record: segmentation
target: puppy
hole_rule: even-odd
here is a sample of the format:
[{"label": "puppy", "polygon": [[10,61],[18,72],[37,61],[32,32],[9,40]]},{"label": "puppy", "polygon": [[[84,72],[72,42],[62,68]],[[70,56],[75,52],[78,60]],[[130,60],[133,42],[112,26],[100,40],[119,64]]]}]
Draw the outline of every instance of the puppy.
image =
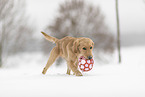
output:
[{"label": "puppy", "polygon": [[43,32],[41,32],[48,41],[56,43],[56,45],[52,50],[50,54],[50,56],[46,65],[42,72],[44,74],[46,74],[47,69],[51,66],[58,57],[63,57],[67,62],[67,74],[70,75],[71,69],[74,73],[74,75],[78,76],[82,76],[82,74],[78,69],[78,59],[82,56],[86,58],[87,59],[91,59],[93,58],[92,51],[94,46],[94,42],[91,39],[82,37],[78,38],[70,37],[68,36],[61,39],[58,39],[54,37],[50,36]]}]

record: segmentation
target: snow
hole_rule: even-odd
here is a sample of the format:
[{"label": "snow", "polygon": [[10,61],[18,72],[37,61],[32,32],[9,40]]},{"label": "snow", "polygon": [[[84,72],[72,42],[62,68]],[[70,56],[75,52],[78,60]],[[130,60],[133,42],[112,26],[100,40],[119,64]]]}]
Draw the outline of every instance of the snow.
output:
[{"label": "snow", "polygon": [[[85,72],[83,77],[79,77],[72,75],[66,75],[66,63],[62,63],[59,67],[54,64],[49,69],[45,76],[41,74],[41,73],[44,66],[47,61],[48,56],[44,56],[40,53],[26,53],[13,56],[9,59],[8,65],[3,68],[0,69],[0,97],[59,97],[79,97],[77,96],[84,97],[145,97],[145,59],[144,61],[145,55],[145,47],[141,46],[143,47],[138,47],[122,48],[122,52],[123,62],[122,64],[117,64],[117,59],[115,55],[114,58],[114,62],[113,60],[110,64],[104,65],[100,65],[95,62],[92,70],[86,73]],[[117,55],[117,53],[114,54]]]}]

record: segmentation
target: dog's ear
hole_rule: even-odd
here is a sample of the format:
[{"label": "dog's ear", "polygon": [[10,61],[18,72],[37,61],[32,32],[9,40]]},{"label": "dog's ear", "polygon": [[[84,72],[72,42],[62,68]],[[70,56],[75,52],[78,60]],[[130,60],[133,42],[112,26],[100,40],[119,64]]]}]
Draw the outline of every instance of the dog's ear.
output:
[{"label": "dog's ear", "polygon": [[94,42],[92,40],[92,45],[94,48]]},{"label": "dog's ear", "polygon": [[79,52],[79,47],[78,49],[79,45],[79,39],[78,39],[74,41],[73,46],[73,52],[75,53]]}]

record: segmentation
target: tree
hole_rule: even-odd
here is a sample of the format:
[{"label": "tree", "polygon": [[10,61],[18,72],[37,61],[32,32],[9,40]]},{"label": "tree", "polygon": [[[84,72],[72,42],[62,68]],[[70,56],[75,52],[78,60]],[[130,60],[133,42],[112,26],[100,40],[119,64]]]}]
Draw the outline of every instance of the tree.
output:
[{"label": "tree", "polygon": [[6,57],[10,54],[13,54],[19,51],[23,51],[26,47],[27,43],[31,40],[30,34],[31,36],[33,29],[33,27],[29,25],[27,16],[25,14],[25,4],[24,0],[0,0],[0,68],[3,64],[3,62]]},{"label": "tree", "polygon": [[118,53],[119,63],[121,63],[121,57],[120,44],[120,30],[119,19],[118,6],[118,0],[116,0],[116,13],[117,27],[117,43]]},{"label": "tree", "polygon": [[[97,56],[99,52],[110,53],[112,53],[114,49],[114,36],[108,31],[107,27],[104,22],[104,16],[101,12],[100,7],[95,7],[90,4],[85,3],[84,0],[66,0],[66,2],[60,5],[59,12],[58,16],[55,19],[53,23],[48,25],[45,30],[45,31],[50,33],[53,36],[58,38],[62,38],[66,36],[81,37],[88,37],[92,39],[95,43],[95,51],[98,50],[97,54]],[[47,47],[45,42],[44,46],[45,45],[44,51],[48,51],[48,48],[51,47],[52,47],[50,43],[48,46],[50,47]]]}]

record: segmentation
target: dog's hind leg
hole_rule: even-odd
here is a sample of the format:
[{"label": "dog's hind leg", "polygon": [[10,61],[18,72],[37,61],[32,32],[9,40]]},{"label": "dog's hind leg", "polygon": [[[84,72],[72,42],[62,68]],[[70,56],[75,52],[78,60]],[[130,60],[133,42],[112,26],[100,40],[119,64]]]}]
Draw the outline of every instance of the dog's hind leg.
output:
[{"label": "dog's hind leg", "polygon": [[42,72],[44,74],[45,74],[48,68],[52,65],[59,55],[59,52],[58,47],[54,47],[51,52],[50,55],[50,56],[46,65]]}]

